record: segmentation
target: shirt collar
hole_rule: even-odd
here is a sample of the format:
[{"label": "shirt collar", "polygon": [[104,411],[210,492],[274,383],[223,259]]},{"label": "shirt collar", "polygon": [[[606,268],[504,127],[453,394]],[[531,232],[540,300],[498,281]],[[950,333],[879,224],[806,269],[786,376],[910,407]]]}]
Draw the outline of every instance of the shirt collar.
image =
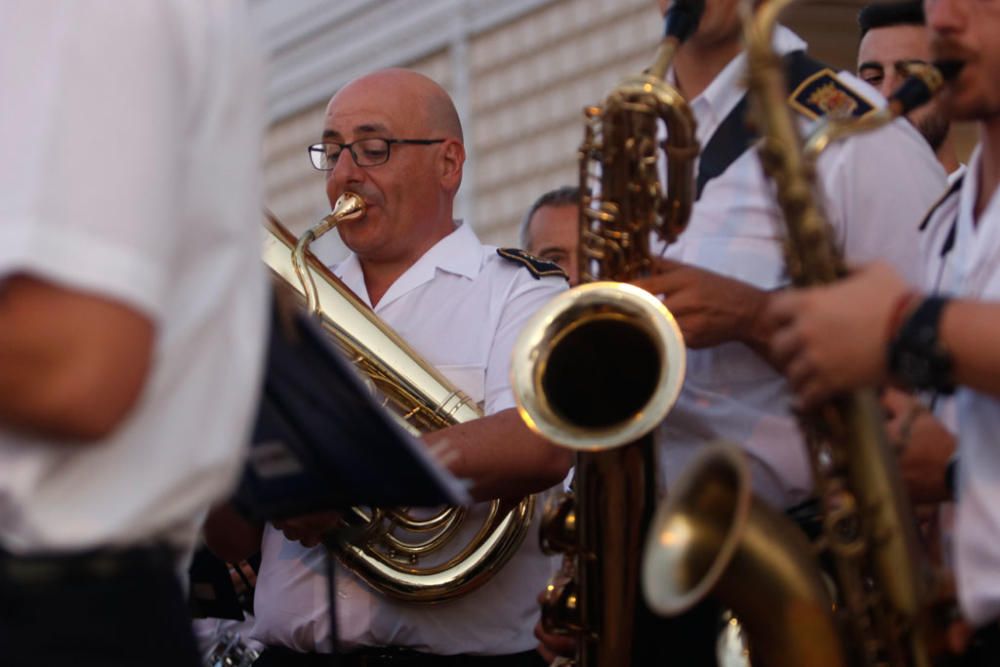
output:
[{"label": "shirt collar", "polygon": [[[704,145],[714,133],[718,126],[738,104],[746,92],[746,65],[747,57],[744,49],[725,66],[704,91],[691,101],[690,105],[698,121],[698,131],[699,139]],[[792,52],[807,49],[807,43],[787,27],[780,25],[776,27],[772,41],[772,47],[780,57]],[[676,82],[672,71],[669,80]]]},{"label": "shirt collar", "polygon": [[[423,284],[433,279],[438,269],[446,272],[473,279],[480,273],[482,262],[482,245],[471,226],[459,220],[454,231],[436,243],[394,282],[375,308],[377,312],[390,303]],[[356,254],[351,253],[345,260],[332,269],[334,273],[369,306],[371,305],[365,284],[363,270]]]}]

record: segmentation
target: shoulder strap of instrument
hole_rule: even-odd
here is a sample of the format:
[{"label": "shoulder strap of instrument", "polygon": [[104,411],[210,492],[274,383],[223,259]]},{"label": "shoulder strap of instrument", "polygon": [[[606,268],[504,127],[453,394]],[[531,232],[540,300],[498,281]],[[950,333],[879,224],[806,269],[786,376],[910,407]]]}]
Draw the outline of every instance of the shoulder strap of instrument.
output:
[{"label": "shoulder strap of instrument", "polygon": [[[932,220],[938,212],[952,197],[957,195],[960,190],[966,174],[961,174],[950,186],[944,194],[929,210],[919,225],[919,229],[922,233],[927,230]],[[957,209],[954,218],[950,223],[949,230],[947,234],[940,250],[940,256],[943,258],[947,256],[953,248],[956,240],[958,217]]]},{"label": "shoulder strap of instrument", "polygon": [[[720,175],[760,138],[756,129],[751,127],[747,117],[749,104],[746,94],[723,121],[707,143],[700,157],[696,187],[696,199],[699,199],[706,184],[712,179]],[[810,57],[802,50],[787,53],[783,58],[785,65],[785,73],[790,96],[790,101],[801,95],[800,88],[811,79],[818,81],[817,77],[830,69],[826,65]]]}]

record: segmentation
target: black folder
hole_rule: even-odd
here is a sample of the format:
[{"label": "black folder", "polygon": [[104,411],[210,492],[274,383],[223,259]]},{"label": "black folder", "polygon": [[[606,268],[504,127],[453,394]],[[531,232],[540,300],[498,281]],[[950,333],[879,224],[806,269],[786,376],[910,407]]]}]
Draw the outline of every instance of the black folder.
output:
[{"label": "black folder", "polygon": [[291,311],[273,304],[265,379],[248,461],[233,503],[252,520],[263,521],[358,505],[381,506],[435,506],[443,504],[466,504],[470,501],[464,486],[431,458],[423,445],[395,422],[347,360],[326,337],[319,325],[300,311]]}]

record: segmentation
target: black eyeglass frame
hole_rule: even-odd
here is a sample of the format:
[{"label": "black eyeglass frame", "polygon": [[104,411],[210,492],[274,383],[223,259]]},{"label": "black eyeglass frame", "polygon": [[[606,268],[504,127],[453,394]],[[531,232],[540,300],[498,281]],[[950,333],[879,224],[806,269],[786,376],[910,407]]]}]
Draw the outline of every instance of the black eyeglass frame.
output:
[{"label": "black eyeglass frame", "polygon": [[[331,163],[325,150],[326,146],[335,145],[340,147],[341,153],[345,148],[349,151],[356,165],[363,167],[370,167],[379,166],[388,162],[391,154],[391,145],[396,144],[429,145],[446,142],[445,138],[433,139],[396,139],[377,137],[367,137],[348,143],[343,143],[332,141],[326,141],[311,145],[307,149],[313,168],[320,171],[330,171],[335,168],[336,160]],[[386,145],[385,157],[382,161],[368,164],[363,164],[359,161],[354,149],[355,144],[374,140],[384,141]],[[331,165],[324,169],[316,165],[319,159],[324,160]],[[314,158],[314,154],[318,154],[322,157]],[[339,159],[340,153],[336,158]]]}]

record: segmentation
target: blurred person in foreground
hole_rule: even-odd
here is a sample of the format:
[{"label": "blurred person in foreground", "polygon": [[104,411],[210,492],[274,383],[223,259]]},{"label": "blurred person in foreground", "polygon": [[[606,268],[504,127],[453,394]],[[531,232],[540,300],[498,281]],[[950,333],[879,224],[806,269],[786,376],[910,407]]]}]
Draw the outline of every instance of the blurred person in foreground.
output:
[{"label": "blurred person in foreground", "polygon": [[0,4],[0,278],[0,660],[5,665],[135,666],[195,667],[199,662],[180,578],[208,506],[229,491],[239,469],[255,404],[263,351],[266,285],[259,256],[259,155],[263,111],[258,70],[245,4],[236,1],[166,0],[155,2],[13,0]]}]

